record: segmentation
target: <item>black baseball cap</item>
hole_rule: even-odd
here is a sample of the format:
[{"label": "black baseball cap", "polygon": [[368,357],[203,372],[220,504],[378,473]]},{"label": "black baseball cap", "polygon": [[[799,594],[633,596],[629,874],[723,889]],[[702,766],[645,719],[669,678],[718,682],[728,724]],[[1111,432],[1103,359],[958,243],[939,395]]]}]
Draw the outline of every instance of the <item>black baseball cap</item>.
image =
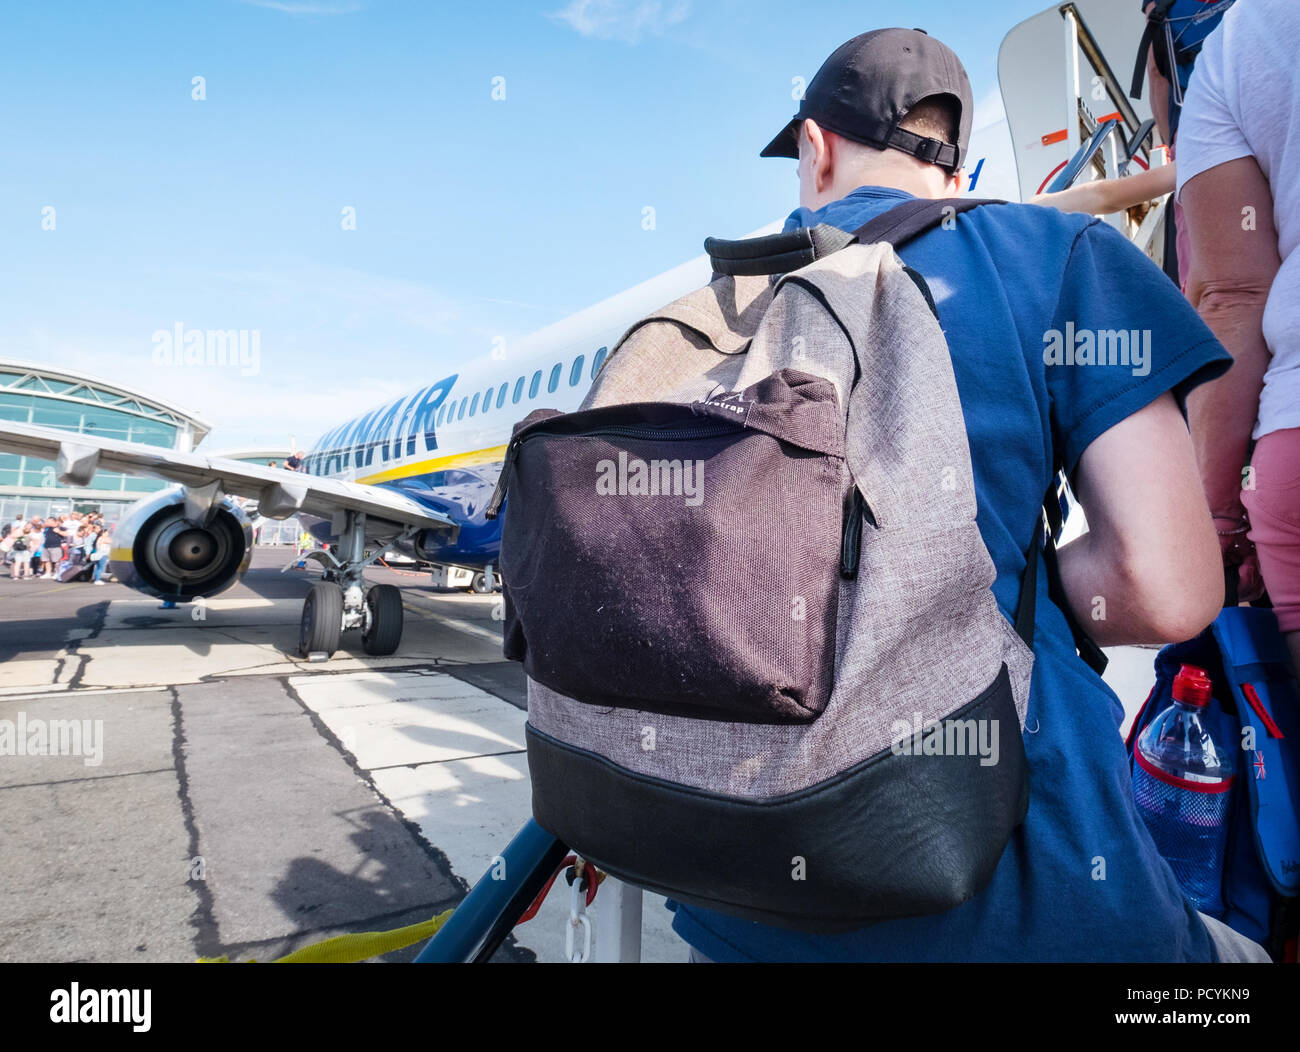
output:
[{"label": "black baseball cap", "polygon": [[[798,123],[807,118],[848,139],[881,149],[895,148],[954,172],[961,167],[969,146],[974,104],[968,75],[954,51],[919,29],[888,28],[861,34],[844,43],[830,55],[809,84],[797,113],[759,156],[798,158]],[[947,143],[899,128],[899,124],[918,101],[933,95],[951,95],[959,110],[959,134],[957,143]]]}]

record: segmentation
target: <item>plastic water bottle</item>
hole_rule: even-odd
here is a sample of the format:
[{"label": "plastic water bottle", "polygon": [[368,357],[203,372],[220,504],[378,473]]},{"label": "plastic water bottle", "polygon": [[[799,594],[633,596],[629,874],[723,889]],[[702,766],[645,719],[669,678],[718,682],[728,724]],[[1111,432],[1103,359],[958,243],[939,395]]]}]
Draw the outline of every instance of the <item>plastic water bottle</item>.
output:
[{"label": "plastic water bottle", "polygon": [[1171,866],[1186,896],[1199,911],[1218,918],[1224,913],[1221,882],[1234,771],[1233,758],[1227,743],[1216,743],[1202,722],[1202,713],[1211,698],[1211,682],[1204,669],[1183,664],[1172,686],[1173,704],[1156,716],[1140,735],[1135,752],[1133,787],[1136,805],[1160,853]]}]

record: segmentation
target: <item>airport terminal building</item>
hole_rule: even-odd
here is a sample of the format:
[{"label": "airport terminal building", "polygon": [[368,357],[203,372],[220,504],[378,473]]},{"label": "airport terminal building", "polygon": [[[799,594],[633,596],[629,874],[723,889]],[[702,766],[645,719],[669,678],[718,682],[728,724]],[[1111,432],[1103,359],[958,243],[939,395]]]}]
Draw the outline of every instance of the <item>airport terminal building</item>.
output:
[{"label": "airport terminal building", "polygon": [[[14,421],[183,451],[193,450],[211,430],[209,424],[181,408],[120,384],[35,363],[0,358],[0,420]],[[69,511],[100,512],[109,523],[115,523],[129,504],[168,485],[165,481],[99,471],[88,487],[69,487],[58,484],[53,462],[0,453],[0,522]]]}]

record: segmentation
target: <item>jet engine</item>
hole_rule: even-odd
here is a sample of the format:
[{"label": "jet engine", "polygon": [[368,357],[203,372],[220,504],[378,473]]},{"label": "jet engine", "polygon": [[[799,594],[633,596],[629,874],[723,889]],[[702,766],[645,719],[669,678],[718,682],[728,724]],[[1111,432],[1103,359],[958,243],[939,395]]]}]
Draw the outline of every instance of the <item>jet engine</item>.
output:
[{"label": "jet engine", "polygon": [[170,488],[135,504],[112,532],[111,570],[119,581],[149,595],[179,603],[216,595],[237,581],[248,568],[252,547],[252,525],[246,514],[230,497],[224,496],[210,503],[198,500],[183,487]]}]

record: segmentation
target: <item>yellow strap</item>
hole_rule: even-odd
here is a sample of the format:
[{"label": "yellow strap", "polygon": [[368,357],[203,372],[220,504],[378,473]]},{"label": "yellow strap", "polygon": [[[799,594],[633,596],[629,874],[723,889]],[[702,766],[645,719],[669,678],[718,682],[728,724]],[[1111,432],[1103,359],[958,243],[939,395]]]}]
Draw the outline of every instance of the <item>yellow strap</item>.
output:
[{"label": "yellow strap", "polygon": [[[334,937],[301,948],[271,963],[355,963],[401,949],[432,937],[452,914],[453,910],[449,909],[429,920],[386,932],[360,932]],[[227,956],[211,958],[200,958],[197,963],[230,963]]]}]

